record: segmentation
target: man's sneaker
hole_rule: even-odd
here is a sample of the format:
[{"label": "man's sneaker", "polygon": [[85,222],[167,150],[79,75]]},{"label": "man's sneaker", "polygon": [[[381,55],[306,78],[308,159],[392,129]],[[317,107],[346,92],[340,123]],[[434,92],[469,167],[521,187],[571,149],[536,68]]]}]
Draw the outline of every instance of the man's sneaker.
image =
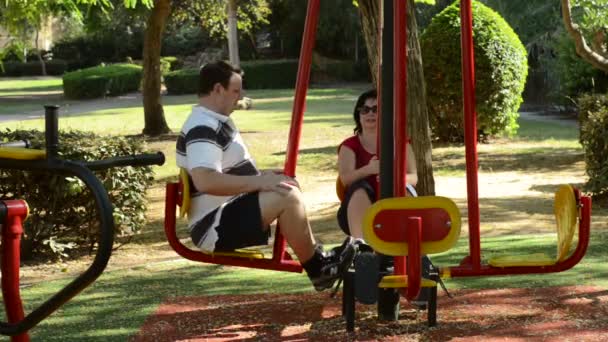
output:
[{"label": "man's sneaker", "polygon": [[319,275],[311,278],[313,285],[318,292],[332,287],[337,279],[341,278],[348,270],[352,263],[356,253],[356,249],[352,237],[347,237],[347,239],[339,246],[332,249],[325,254],[322,263]]}]

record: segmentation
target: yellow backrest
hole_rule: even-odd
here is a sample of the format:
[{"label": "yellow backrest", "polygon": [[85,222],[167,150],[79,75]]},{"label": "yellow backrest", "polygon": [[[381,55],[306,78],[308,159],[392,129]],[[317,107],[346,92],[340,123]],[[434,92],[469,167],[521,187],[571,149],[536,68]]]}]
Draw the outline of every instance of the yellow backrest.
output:
[{"label": "yellow backrest", "polygon": [[555,195],[554,208],[554,212],[556,219],[557,233],[558,237],[557,254],[557,262],[565,260],[569,255],[570,247],[573,239],[574,233],[578,225],[578,211],[576,197],[574,188],[569,185],[561,185]]},{"label": "yellow backrest", "polygon": [[184,218],[187,214],[190,206],[190,186],[189,175],[186,169],[180,168],[179,178],[181,186],[180,188],[181,192],[178,196],[181,196],[180,217]]}]

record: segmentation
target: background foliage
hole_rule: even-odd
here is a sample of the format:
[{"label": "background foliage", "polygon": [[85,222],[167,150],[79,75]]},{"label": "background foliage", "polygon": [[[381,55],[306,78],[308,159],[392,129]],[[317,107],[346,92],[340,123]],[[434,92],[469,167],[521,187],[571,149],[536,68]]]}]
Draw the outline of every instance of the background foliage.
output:
[{"label": "background foliage", "polygon": [[[48,174],[43,172],[32,172],[1,169],[0,174],[0,198],[9,199],[23,199],[27,201],[30,209],[30,215],[24,224],[25,234],[22,241],[22,252],[24,258],[43,256],[67,257],[74,252],[93,249],[98,237],[98,220],[94,201],[88,189],[80,180],[75,177]],[[96,172],[107,191],[114,208],[113,214],[116,225],[116,234],[120,236],[131,235],[138,232],[145,225],[146,200],[145,195],[152,179],[151,167],[125,167]],[[109,137],[100,137],[91,132],[73,131],[60,132],[59,154],[63,159],[82,161],[93,161],[118,156],[143,153],[146,145],[140,140],[115,136]],[[0,131],[0,141],[30,140],[33,148],[44,148],[44,133],[36,130],[12,130]]]}]

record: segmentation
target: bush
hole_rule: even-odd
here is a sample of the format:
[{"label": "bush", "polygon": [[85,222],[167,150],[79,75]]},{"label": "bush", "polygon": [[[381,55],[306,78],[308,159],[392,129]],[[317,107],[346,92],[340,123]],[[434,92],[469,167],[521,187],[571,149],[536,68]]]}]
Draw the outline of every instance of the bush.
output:
[{"label": "bush", "polygon": [[166,86],[168,94],[171,95],[190,94],[197,93],[198,89],[198,85],[199,69],[183,69],[167,73],[164,77],[165,86]]},{"label": "bush", "polygon": [[141,82],[142,74],[142,67],[134,64],[114,64],[114,65],[94,67],[67,73],[63,77],[63,86],[64,94],[67,98],[76,99],[82,99],[103,97],[107,95],[112,96],[121,95],[130,92],[137,91]]},{"label": "bush", "polygon": [[[27,201],[30,209],[29,218],[24,222],[25,235],[22,242],[24,257],[40,255],[69,256],[69,250],[92,248],[98,237],[98,220],[93,198],[86,186],[77,178],[64,175],[4,169],[0,171],[0,199],[23,199]],[[146,207],[145,193],[151,182],[152,172],[150,167],[124,167],[95,172],[106,188],[114,208],[114,218],[116,225],[116,234],[129,235],[137,233],[144,226]],[[71,131],[59,133],[59,153],[64,159],[92,161],[116,156],[136,154],[145,152],[143,140],[129,139],[118,137],[100,137],[90,132]],[[36,130],[30,131],[21,130],[15,131],[6,130],[0,133],[0,141],[28,139],[35,148],[42,148],[44,144],[44,133]]]},{"label": "bush", "polygon": [[[42,67],[39,61],[33,61],[24,63],[20,62],[8,61],[10,62],[3,62],[4,72],[0,68],[0,76],[9,76],[13,77],[17,76],[38,76],[42,75]],[[67,68],[67,64],[64,60],[54,59],[55,60],[45,61],[47,75],[63,75]]]},{"label": "bush", "polygon": [[60,40],[54,44],[52,51],[54,58],[59,58],[68,61],[68,70],[71,71],[94,66],[104,63],[119,63],[125,61],[128,56],[134,59],[141,59],[143,48],[143,31],[135,30],[130,34],[124,28],[114,30],[104,31],[82,36],[72,37]]},{"label": "bush", "polygon": [[[504,20],[494,11],[474,0],[473,4],[475,64],[476,70],[476,101],[478,132],[482,139],[486,136],[503,132],[510,135],[515,133],[518,127],[516,122],[518,115],[517,111],[522,101],[521,95],[523,91],[527,74],[527,53],[519,38]],[[462,91],[459,2],[455,2],[435,17],[421,36],[421,46],[423,57],[425,78],[428,91],[428,101],[431,128],[435,139],[443,141],[463,141],[464,137],[462,105]]]},{"label": "bush", "polygon": [[586,172],[589,178],[586,186],[586,190],[591,191],[596,198],[608,199],[608,95],[585,95],[579,98],[580,140],[584,150],[586,166]]},{"label": "bush", "polygon": [[178,70],[182,68],[183,64],[183,62],[176,57],[172,56],[165,56],[167,57],[162,57],[160,58],[160,62],[161,74],[164,75],[172,71]]},{"label": "bush", "polygon": [[[262,60],[258,61],[246,61],[241,63],[241,67],[244,72],[243,80],[245,89],[275,89],[294,88],[297,75],[298,64],[298,60]],[[172,95],[197,93],[198,88],[198,81],[199,69],[183,69],[166,74],[164,78],[168,93]]]},{"label": "bush", "polygon": [[263,60],[242,62],[241,67],[244,72],[243,82],[246,89],[279,89],[294,88],[296,80],[298,67],[298,61],[289,59],[280,59],[278,60]]}]

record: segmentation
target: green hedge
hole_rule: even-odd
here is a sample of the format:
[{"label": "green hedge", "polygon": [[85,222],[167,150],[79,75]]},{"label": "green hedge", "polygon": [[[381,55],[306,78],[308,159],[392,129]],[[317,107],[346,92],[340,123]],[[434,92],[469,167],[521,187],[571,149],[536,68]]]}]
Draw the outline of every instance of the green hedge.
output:
[{"label": "green hedge", "polygon": [[63,76],[63,86],[64,94],[67,98],[76,99],[83,99],[103,97],[107,95],[111,96],[115,96],[124,94],[138,90],[141,82],[142,74],[142,67],[134,64],[115,64],[106,66],[100,66],[89,68],[67,73]]},{"label": "green hedge", "polygon": [[[74,177],[63,175],[31,171],[8,170],[4,169],[0,171],[0,198],[11,199],[23,199],[27,201],[30,209],[30,215],[24,224],[25,234],[22,243],[24,257],[41,256],[68,256],[72,250],[89,250],[97,242],[98,222],[94,201],[91,194],[81,181]],[[146,202],[145,193],[151,183],[153,173],[151,167],[124,167],[95,172],[105,186],[114,207],[114,217],[117,235],[131,235],[141,230],[145,223]],[[100,137],[91,132],[71,131],[60,132],[59,139],[60,144],[59,151],[62,158],[73,160],[97,160],[117,156],[145,153],[145,146],[142,140],[112,136],[108,137]],[[35,148],[42,148],[44,144],[44,133],[36,130],[0,131],[0,141],[10,141],[28,139]]]},{"label": "green hedge", "polygon": [[337,82],[371,82],[371,76],[367,60],[364,60],[357,62],[346,60],[338,60],[336,61],[331,61],[325,62],[321,65],[313,64],[312,75],[312,82],[316,83]]},{"label": "green hedge", "polygon": [[[263,60],[259,61],[248,61],[240,63],[244,73],[243,81],[245,89],[275,89],[294,88],[297,74],[298,60]],[[168,93],[172,95],[185,94],[192,94],[197,92],[199,69],[184,69],[167,73],[164,78]]]},{"label": "green hedge", "polygon": [[584,150],[586,166],[586,172],[589,178],[585,188],[593,193],[594,197],[608,199],[608,95],[584,95],[578,100],[580,127],[580,140]]},{"label": "green hedge", "polygon": [[[473,1],[473,17],[475,18],[473,27],[476,75],[476,102],[478,130],[481,139],[488,135],[503,133],[511,135],[517,131],[518,110],[522,100],[522,95],[527,75],[527,52],[517,35],[503,18],[491,9],[477,1]],[[460,142],[464,140],[462,91],[460,33],[460,17],[459,2],[457,1],[435,16],[421,36],[421,47],[423,58],[425,79],[428,92],[429,119],[434,139],[452,142]]]},{"label": "green hedge", "polygon": [[294,88],[296,80],[298,67],[298,60],[270,60],[248,61],[240,63],[244,73],[244,87],[247,89],[285,89]]},{"label": "green hedge", "polygon": [[[23,62],[8,61],[2,63],[4,71],[0,67],[0,76],[18,77],[19,76],[38,76],[42,75],[42,67],[39,61],[34,61],[24,63]],[[47,75],[63,75],[67,68],[67,64],[64,60],[53,59],[55,60],[46,61],[45,64]]]},{"label": "green hedge", "polygon": [[197,93],[198,89],[198,85],[199,69],[182,69],[177,71],[169,72],[163,76],[165,85],[167,89],[168,94],[171,95],[190,94]]}]

